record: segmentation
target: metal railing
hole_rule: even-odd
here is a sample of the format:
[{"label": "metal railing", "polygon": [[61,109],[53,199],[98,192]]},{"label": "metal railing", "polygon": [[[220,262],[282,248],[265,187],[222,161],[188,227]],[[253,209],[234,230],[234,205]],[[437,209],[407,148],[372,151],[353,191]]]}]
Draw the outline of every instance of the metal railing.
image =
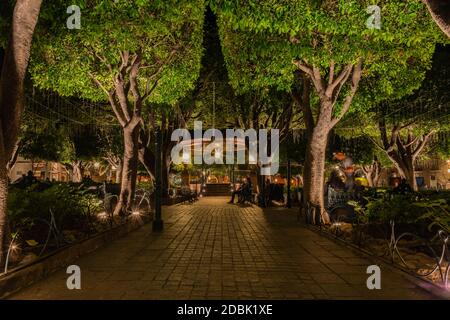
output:
[{"label": "metal railing", "polygon": [[[437,275],[441,284],[446,288],[450,290],[450,235],[440,228],[431,239],[427,239],[412,232],[403,232],[397,236],[397,231],[395,222],[391,220],[388,226],[384,225],[387,230],[383,230],[383,226],[378,224],[361,223],[357,220],[351,223],[352,231],[350,242],[362,249],[375,256],[388,258],[390,262],[417,276],[427,278],[433,278]],[[332,223],[329,229],[321,227],[318,231],[327,233],[346,242],[349,242],[342,227],[344,223],[338,220]],[[372,237],[373,233],[384,236],[381,238]],[[375,232],[368,232],[369,227],[377,231]],[[375,241],[375,244],[370,244],[370,241]]]}]

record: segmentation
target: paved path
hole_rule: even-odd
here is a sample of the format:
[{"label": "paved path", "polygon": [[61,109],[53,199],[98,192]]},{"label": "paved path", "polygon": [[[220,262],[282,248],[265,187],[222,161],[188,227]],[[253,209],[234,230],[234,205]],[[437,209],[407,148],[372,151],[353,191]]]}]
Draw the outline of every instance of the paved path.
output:
[{"label": "paved path", "polygon": [[263,210],[254,206],[242,206],[226,204],[227,198],[202,198],[195,205],[180,205],[164,208],[165,230],[162,234],[152,234],[150,224],[77,261],[82,270],[82,290],[70,290],[66,288],[66,272],[62,270],[11,297],[17,299],[221,299],[377,299],[426,299],[431,297],[406,279],[403,274],[382,266],[382,290],[368,290],[366,286],[366,267],[372,263],[360,254],[302,227],[297,221],[294,210],[278,209]]}]

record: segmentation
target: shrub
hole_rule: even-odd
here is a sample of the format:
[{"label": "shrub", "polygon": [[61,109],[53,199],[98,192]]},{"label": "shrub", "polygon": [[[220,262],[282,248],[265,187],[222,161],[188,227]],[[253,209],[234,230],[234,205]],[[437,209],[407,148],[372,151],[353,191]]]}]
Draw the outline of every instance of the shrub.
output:
[{"label": "shrub", "polygon": [[87,190],[67,184],[55,184],[43,189],[41,184],[35,184],[26,189],[11,188],[8,197],[8,215],[12,231],[18,231],[27,239],[32,239],[40,242],[44,241],[48,231],[48,227],[44,220],[49,222],[51,217],[50,210],[51,208],[55,218],[56,224],[60,231],[65,230],[78,230],[84,232],[89,232],[91,218],[94,213],[100,210],[100,202],[95,194],[90,194]]},{"label": "shrub", "polygon": [[450,205],[447,197],[449,193],[434,193],[424,194],[400,195],[396,195],[389,199],[385,198],[371,199],[366,206],[364,214],[368,222],[387,223],[393,219],[396,223],[413,224],[425,224],[429,225],[429,229],[436,226],[450,233]]},{"label": "shrub", "polygon": [[142,189],[150,193],[153,193],[154,191],[154,185],[152,181],[147,181],[149,182],[138,182],[136,186],[136,189]]}]

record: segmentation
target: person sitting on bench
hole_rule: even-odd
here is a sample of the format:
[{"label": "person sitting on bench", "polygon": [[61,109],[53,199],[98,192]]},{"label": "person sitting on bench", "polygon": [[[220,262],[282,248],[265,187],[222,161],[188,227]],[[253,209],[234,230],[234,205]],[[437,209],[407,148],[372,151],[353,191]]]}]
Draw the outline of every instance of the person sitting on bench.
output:
[{"label": "person sitting on bench", "polygon": [[234,202],[235,196],[237,195],[239,196],[242,192],[243,188],[245,187],[245,183],[243,183],[238,189],[233,191],[232,194],[231,200],[227,203],[229,203],[233,204]]},{"label": "person sitting on bench", "polygon": [[239,198],[241,198],[241,201],[238,202],[244,202],[246,197],[250,194],[251,196],[252,185],[250,177],[247,177],[245,182],[238,188],[238,190],[233,191],[231,199],[229,202],[230,203],[234,203],[235,196],[238,195]]},{"label": "person sitting on bench", "polygon": [[245,203],[246,201],[251,202],[252,202],[252,195],[253,189],[251,179],[250,177],[247,177],[247,182],[246,182],[241,194],[240,195],[240,203]]}]

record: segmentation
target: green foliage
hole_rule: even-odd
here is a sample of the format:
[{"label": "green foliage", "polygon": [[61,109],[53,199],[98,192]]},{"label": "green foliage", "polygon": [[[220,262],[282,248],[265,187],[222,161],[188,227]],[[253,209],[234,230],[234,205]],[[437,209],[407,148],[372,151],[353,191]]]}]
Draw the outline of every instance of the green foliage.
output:
[{"label": "green foliage", "polygon": [[112,155],[123,156],[123,132],[113,125],[108,126],[100,127],[98,131],[98,142],[99,154],[104,157],[106,157],[111,154]]},{"label": "green foliage", "polygon": [[368,203],[367,208],[366,214],[370,222],[377,222],[388,223],[391,219],[398,223],[415,223],[420,215],[424,212],[420,212],[420,208],[415,203],[411,201],[411,196],[396,195],[393,199],[389,200],[384,198],[375,200]]},{"label": "green foliage", "polygon": [[61,162],[70,162],[76,160],[84,160],[88,161],[96,158],[100,156],[101,141],[98,138],[97,134],[88,128],[82,128],[82,130],[76,134],[68,136],[66,139],[65,147],[66,146],[65,152],[61,158]]},{"label": "green foliage", "polygon": [[294,70],[293,59],[301,59],[319,68],[323,77],[327,74],[331,60],[338,66],[334,73],[339,72],[343,65],[363,59],[363,75],[360,89],[353,103],[353,110],[367,109],[367,102],[380,101],[390,97],[401,97],[412,92],[419,87],[429,66],[436,42],[444,40],[420,0],[406,1],[385,0],[375,3],[381,7],[382,26],[380,30],[366,28],[365,24],[369,16],[366,12],[366,7],[374,2],[362,0],[315,1],[309,0],[257,1],[218,0],[211,2],[215,11],[219,16],[219,26],[223,50],[232,86],[238,91],[247,91],[257,88],[275,87],[289,91],[294,83]]},{"label": "green foliage", "polygon": [[427,72],[425,79],[419,89],[412,94],[399,100],[390,101],[385,103],[380,106],[375,105],[372,111],[376,114],[376,118],[385,117],[387,124],[410,123],[416,124],[410,128],[419,133],[426,132],[432,129],[450,130],[448,115],[450,114],[450,93],[448,89],[450,86],[450,46],[443,47],[439,46],[433,57],[433,62],[432,69]]},{"label": "green foliage", "polygon": [[390,199],[383,198],[373,199],[368,203],[364,214],[369,222],[376,222],[387,223],[392,220],[398,223],[405,223],[412,224],[424,223],[428,224],[430,229],[436,225],[446,231],[450,232],[450,192],[435,192],[428,194],[402,195],[396,195]]},{"label": "green foliage", "polygon": [[[68,16],[65,11],[67,7],[67,0],[45,1],[42,9],[40,21],[33,44],[33,55],[31,61],[30,70],[34,84],[42,88],[51,88],[63,95],[75,95],[94,100],[106,100],[106,95],[93,82],[89,74],[93,75],[104,84],[107,90],[111,90],[113,76],[120,65],[120,51],[141,52],[143,56],[143,65],[147,66],[139,71],[139,85],[143,93],[149,79],[157,70],[162,61],[166,61],[174,53],[173,57],[159,75],[160,79],[157,87],[149,99],[153,102],[164,103],[172,103],[190,89],[198,76],[202,51],[202,30],[205,6],[203,0],[162,0],[154,1],[148,0],[98,1],[76,0],[69,3],[81,7],[81,30],[69,30],[65,27]],[[108,65],[113,67],[109,70]]]},{"label": "green foliage", "polygon": [[431,204],[423,204],[427,212],[420,216],[418,220],[431,221],[428,227],[430,231],[431,230],[436,227],[450,234],[450,206],[444,202],[446,201],[442,199],[438,200],[434,200]]},{"label": "green foliage", "polygon": [[450,157],[450,131],[445,131],[447,132],[441,132],[438,136],[437,142],[433,144],[433,151],[442,159],[449,159]]},{"label": "green foliage", "polygon": [[[341,123],[341,127],[353,127],[356,122],[359,127],[358,134],[364,134],[378,140],[380,134],[378,126],[378,122],[383,118],[386,123],[388,136],[390,136],[390,130],[395,125],[400,125],[405,127],[400,132],[400,136],[405,140],[410,131],[415,136],[423,135],[433,130],[435,133],[424,153],[437,154],[445,159],[450,154],[450,150],[448,140],[448,135],[450,131],[449,117],[450,113],[450,96],[448,88],[450,87],[450,46],[439,46],[433,56],[433,64],[431,69],[426,74],[426,76],[419,89],[415,90],[412,94],[399,99],[393,99],[389,98],[385,101],[381,103],[368,103],[368,111],[364,113],[354,113]],[[345,130],[338,128],[339,134],[346,134]]]},{"label": "green foliage", "polygon": [[142,189],[150,193],[153,193],[154,191],[154,187],[155,187],[152,181],[147,181],[149,182],[137,182],[136,188],[138,189]]},{"label": "green foliage", "polygon": [[22,146],[20,153],[25,158],[30,159],[48,161],[58,161],[65,156],[68,142],[70,143],[64,131],[61,127],[57,127],[49,121],[44,120],[27,116],[23,125],[22,126],[22,132],[21,136]]},{"label": "green foliage", "polygon": [[101,149],[100,147],[102,142],[97,135],[86,127],[79,127],[77,132],[69,132],[68,128],[65,124],[58,122],[55,123],[48,119],[34,117],[33,115],[27,114],[22,125],[22,131],[21,135],[22,147],[19,153],[24,157],[29,159],[67,163],[77,160],[91,160],[99,156]]},{"label": "green foliage", "polygon": [[347,138],[340,135],[335,135],[329,143],[329,147],[332,152],[341,151],[345,153],[347,157],[348,156],[352,158],[354,163],[360,165],[370,165],[376,157],[381,163],[383,167],[391,164],[390,160],[386,157],[384,153],[380,151],[370,139],[366,136],[358,136],[354,137],[348,136]]},{"label": "green foliage", "polygon": [[10,188],[8,196],[8,216],[12,230],[18,231],[27,239],[33,239],[42,244],[47,235],[48,229],[43,220],[50,222],[50,208],[54,214],[57,226],[61,230],[84,229],[91,214],[98,212],[101,204],[95,195],[87,193],[87,191],[67,184],[55,184],[41,191],[43,184],[35,184],[26,189]]}]

